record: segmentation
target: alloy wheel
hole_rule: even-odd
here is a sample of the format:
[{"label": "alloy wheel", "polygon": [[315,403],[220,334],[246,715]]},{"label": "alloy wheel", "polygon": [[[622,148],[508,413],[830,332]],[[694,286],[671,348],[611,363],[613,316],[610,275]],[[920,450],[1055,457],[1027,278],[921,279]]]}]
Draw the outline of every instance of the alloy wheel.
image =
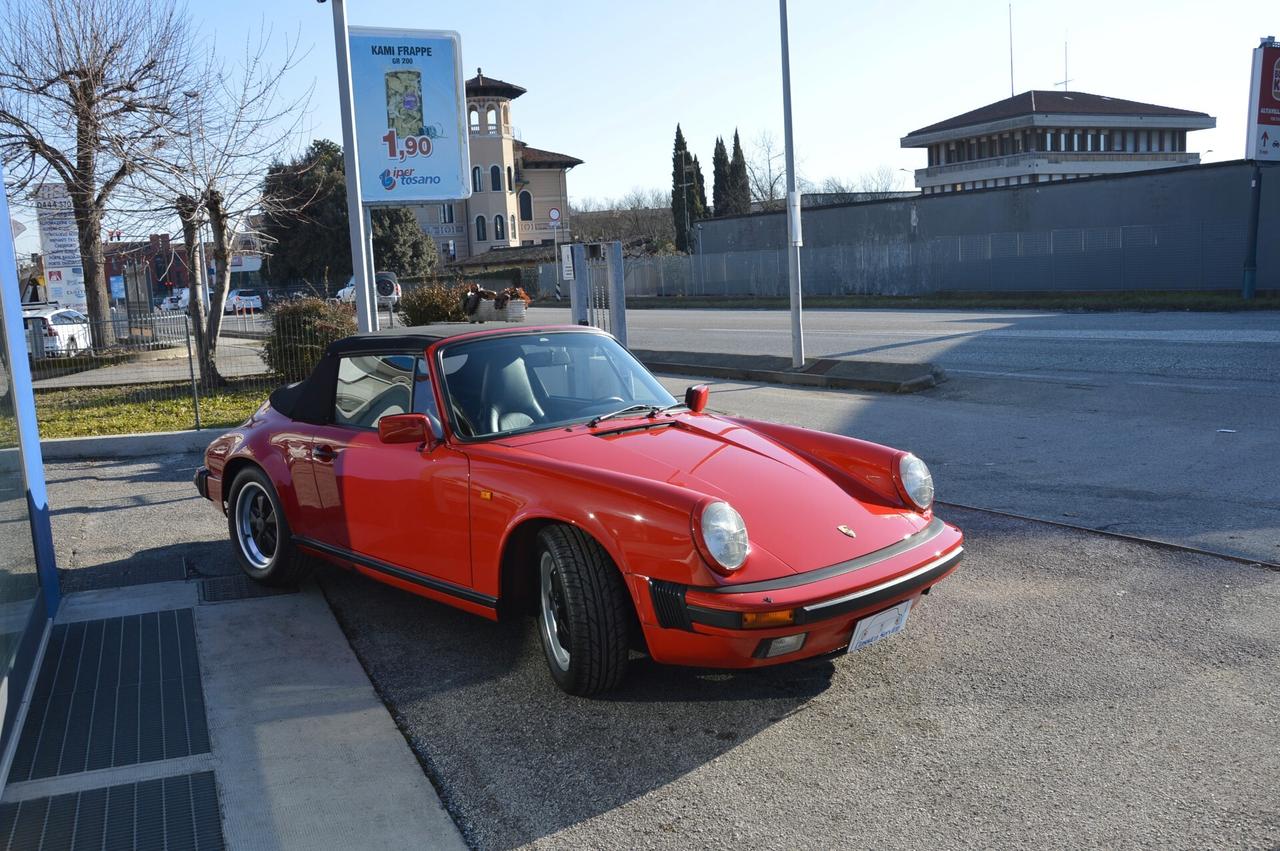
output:
[{"label": "alloy wheel", "polygon": [[261,484],[252,481],[245,484],[238,494],[236,508],[236,526],[238,542],[242,552],[252,567],[259,570],[264,570],[269,567],[277,549],[279,532],[274,505],[266,491]]},{"label": "alloy wheel", "polygon": [[554,663],[563,671],[568,671],[570,662],[570,638],[567,609],[565,602],[563,580],[554,558],[550,552],[543,550],[540,561],[541,611],[540,622],[545,643]]}]

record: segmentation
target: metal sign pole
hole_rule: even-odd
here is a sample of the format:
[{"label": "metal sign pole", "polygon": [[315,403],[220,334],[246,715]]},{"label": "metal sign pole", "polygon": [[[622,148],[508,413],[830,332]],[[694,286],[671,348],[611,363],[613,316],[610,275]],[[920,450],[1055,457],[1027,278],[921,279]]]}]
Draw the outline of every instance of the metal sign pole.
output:
[{"label": "metal sign pole", "polygon": [[787,0],[780,0],[781,53],[784,112],[784,131],[787,189],[788,259],[792,341],[792,359],[794,368],[804,367],[805,359],[802,319],[802,298],[800,260],[801,234],[801,205],[796,186],[792,121],[787,11]]},{"label": "metal sign pole", "polygon": [[355,123],[352,101],[352,86],[348,45],[348,32],[344,0],[332,0],[334,23],[334,32],[343,141],[344,164],[347,193],[347,204],[355,293],[357,328],[363,332],[377,330],[377,319],[369,297],[369,281],[363,221]]}]

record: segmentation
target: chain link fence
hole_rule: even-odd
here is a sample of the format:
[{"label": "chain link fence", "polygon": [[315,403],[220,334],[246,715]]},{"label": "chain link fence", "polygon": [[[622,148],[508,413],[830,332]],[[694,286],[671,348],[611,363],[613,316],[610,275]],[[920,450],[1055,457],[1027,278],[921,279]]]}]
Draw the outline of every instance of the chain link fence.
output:
[{"label": "chain link fence", "polygon": [[[842,244],[801,249],[801,276],[806,295],[918,295],[942,292],[1071,292],[1232,289],[1238,287],[1244,255],[1245,222],[1222,220],[1179,225],[1144,225],[987,233],[926,238],[876,238]],[[626,283],[628,297],[785,297],[788,293],[786,250],[768,249],[715,253],[627,258]]]}]

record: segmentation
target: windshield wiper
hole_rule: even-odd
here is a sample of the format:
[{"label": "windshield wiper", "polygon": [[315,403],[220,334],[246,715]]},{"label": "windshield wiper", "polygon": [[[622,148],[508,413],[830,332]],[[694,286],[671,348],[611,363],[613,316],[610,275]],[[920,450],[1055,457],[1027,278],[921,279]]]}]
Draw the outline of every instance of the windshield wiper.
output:
[{"label": "windshield wiper", "polygon": [[648,415],[651,418],[655,418],[659,415],[670,412],[678,408],[686,408],[688,407],[686,403],[682,401],[678,401],[670,405],[663,407],[653,406]]},{"label": "windshield wiper", "polygon": [[593,428],[603,421],[633,413],[647,412],[655,409],[657,407],[647,404],[633,404],[623,408],[609,413],[598,415],[592,419],[587,423],[588,427]]}]

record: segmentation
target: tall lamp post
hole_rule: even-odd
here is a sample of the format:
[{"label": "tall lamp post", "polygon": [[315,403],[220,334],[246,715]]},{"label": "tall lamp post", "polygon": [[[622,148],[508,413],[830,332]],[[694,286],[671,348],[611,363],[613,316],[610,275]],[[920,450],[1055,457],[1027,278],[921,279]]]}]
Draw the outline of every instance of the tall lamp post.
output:
[{"label": "tall lamp post", "polygon": [[792,122],[787,5],[787,0],[780,0],[780,17],[785,157],[787,180],[788,269],[789,279],[793,368],[803,367],[805,359],[802,318],[802,298],[800,265],[801,229],[801,206],[796,187]]},{"label": "tall lamp post", "polygon": [[367,254],[367,243],[365,237],[353,106],[347,22],[344,0],[332,0],[335,46],[342,130],[350,240],[353,269],[357,327],[362,332],[377,330],[378,320],[370,295]]}]

